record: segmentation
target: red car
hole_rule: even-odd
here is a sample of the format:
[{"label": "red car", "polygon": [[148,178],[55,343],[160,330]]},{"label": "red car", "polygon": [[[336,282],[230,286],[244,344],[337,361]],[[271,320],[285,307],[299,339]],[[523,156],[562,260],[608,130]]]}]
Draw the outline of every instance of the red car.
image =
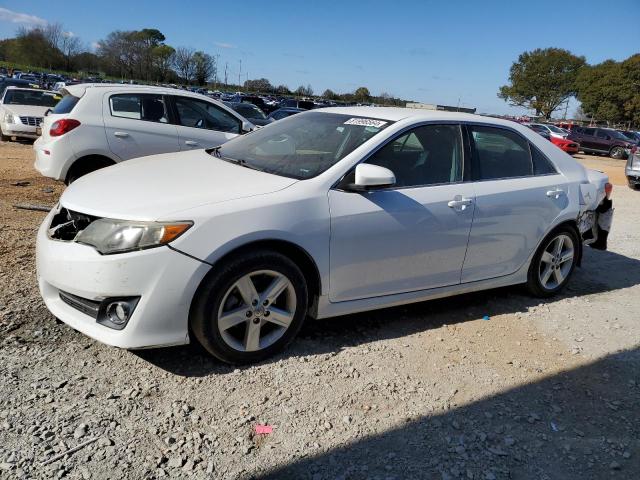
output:
[{"label": "red car", "polygon": [[565,138],[560,138],[552,136],[550,138],[551,142],[558,146],[562,150],[570,154],[577,154],[580,147],[579,143]]}]

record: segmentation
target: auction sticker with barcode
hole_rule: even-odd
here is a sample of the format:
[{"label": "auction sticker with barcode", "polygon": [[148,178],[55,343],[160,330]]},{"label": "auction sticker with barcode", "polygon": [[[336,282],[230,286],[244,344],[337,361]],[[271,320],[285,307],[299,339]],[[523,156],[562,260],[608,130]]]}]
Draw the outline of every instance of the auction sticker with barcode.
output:
[{"label": "auction sticker with barcode", "polygon": [[345,125],[351,125],[368,126],[375,127],[379,128],[385,125],[388,122],[380,120],[367,118],[352,118],[344,122]]}]

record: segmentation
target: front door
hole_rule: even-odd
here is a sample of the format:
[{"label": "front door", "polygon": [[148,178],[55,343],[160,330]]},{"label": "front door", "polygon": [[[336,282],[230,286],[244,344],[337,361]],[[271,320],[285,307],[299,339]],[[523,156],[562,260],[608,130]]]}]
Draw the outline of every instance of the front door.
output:
[{"label": "front door", "polygon": [[180,150],[176,126],[170,123],[165,96],[153,94],[125,93],[105,95],[103,107],[103,114],[106,137],[110,150],[122,160],[155,154],[175,152]]},{"label": "front door", "polygon": [[462,182],[464,165],[461,132],[459,125],[428,125],[418,127],[400,135],[376,152],[365,162],[386,167],[393,171],[396,177],[396,186],[382,190],[356,193],[337,188],[329,192],[331,219],[330,262],[330,300],[336,302],[440,287],[459,283],[474,210],[473,185]]},{"label": "front door", "polygon": [[472,174],[476,203],[473,223],[462,274],[463,283],[504,276],[515,272],[524,264],[554,220],[568,205],[568,184],[564,176],[558,173],[548,159],[534,146],[518,133],[509,129],[479,126],[468,126],[472,145]]}]

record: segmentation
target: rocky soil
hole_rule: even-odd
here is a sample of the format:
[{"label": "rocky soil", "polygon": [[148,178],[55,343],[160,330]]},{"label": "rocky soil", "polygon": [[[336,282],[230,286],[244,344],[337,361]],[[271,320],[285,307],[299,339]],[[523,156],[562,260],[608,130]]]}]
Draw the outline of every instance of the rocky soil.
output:
[{"label": "rocky soil", "polygon": [[[519,288],[507,288],[375,312],[307,323],[301,335],[285,353],[263,363],[239,369],[218,363],[195,346],[131,352],[104,346],[55,321],[44,306],[37,291],[34,260],[34,234],[45,213],[14,209],[14,203],[54,204],[64,186],[39,177],[32,167],[33,153],[29,144],[1,143],[0,158],[0,478],[139,479],[171,478],[268,479],[624,479],[640,478],[640,193],[621,186],[614,190],[616,214],[608,252],[587,251],[582,266],[563,295],[545,302],[529,297]],[[584,161],[612,172],[614,182],[620,183],[622,164],[592,157]],[[255,434],[257,425],[272,426],[271,434]]]}]

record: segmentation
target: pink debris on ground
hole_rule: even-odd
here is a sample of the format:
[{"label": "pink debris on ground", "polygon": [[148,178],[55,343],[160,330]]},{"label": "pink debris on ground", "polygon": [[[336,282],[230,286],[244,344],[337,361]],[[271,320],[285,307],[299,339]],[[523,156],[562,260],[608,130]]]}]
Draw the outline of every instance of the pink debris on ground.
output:
[{"label": "pink debris on ground", "polygon": [[269,425],[256,425],[255,428],[255,433],[258,434],[271,434],[273,431],[273,427]]}]

